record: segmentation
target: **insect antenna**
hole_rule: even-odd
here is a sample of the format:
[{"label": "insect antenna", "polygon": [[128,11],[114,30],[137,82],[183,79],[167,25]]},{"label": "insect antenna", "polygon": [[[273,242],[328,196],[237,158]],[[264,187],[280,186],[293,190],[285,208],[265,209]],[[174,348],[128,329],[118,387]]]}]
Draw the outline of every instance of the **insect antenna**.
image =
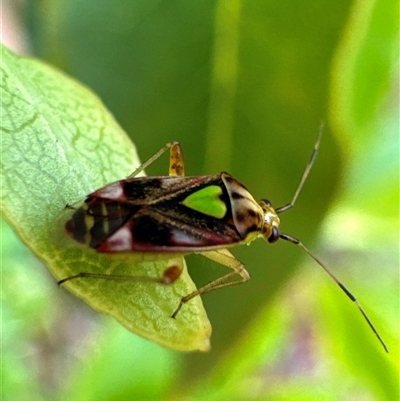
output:
[{"label": "insect antenna", "polygon": [[[287,234],[279,233],[279,237],[300,247],[323,268],[349,298],[353,302],[354,302],[381,344],[387,353],[389,352],[385,343],[381,337],[370,319],[356,298],[336,276],[326,267],[324,263],[308,250],[308,248],[298,239]],[[294,205],[310,172],[317,155],[323,130],[323,123],[321,123],[316,143],[315,143],[313,151],[301,179],[297,189],[291,201],[283,206],[275,209],[276,213],[281,213],[291,209]]]},{"label": "insect antenna", "polygon": [[324,126],[323,121],[320,126],[319,133],[310,158],[296,191],[291,201],[285,205],[277,208],[275,210],[277,214],[287,211],[293,207],[298,197],[307,178],[310,172],[317,155]]},{"label": "insect antenna", "polygon": [[299,246],[312,258],[315,260],[336,283],[350,299],[352,301],[356,304],[359,310],[378,339],[387,353],[389,352],[387,347],[385,343],[379,334],[377,330],[368,316],[356,298],[346,287],[325,265],[325,264],[305,247],[303,243],[298,239],[286,234],[280,233],[280,238]]}]

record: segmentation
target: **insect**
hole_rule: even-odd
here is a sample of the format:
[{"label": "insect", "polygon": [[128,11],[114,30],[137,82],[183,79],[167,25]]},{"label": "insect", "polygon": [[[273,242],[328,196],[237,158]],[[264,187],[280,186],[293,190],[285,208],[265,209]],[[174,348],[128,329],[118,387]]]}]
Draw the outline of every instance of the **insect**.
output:
[{"label": "insect", "polygon": [[[69,236],[100,253],[130,252],[134,261],[169,259],[191,253],[198,253],[233,270],[183,297],[172,315],[175,319],[183,305],[195,297],[222,288],[239,284],[249,280],[250,276],[243,264],[233,256],[227,248],[241,244],[248,244],[260,236],[272,244],[280,238],[300,247],[322,267],[357,306],[372,330],[387,352],[387,347],[367,315],[355,297],[318,258],[311,253],[299,239],[279,231],[280,220],[278,215],[293,207],[311,169],[318,151],[322,129],[321,129],[310,158],[296,191],[291,201],[282,207],[274,208],[266,198],[257,203],[245,187],[225,171],[215,175],[195,176],[185,176],[185,170],[182,150],[178,142],[169,142],[149,159],[135,170],[128,178],[111,183],[88,195],[82,205],[77,208],[65,227]],[[99,274],[83,272],[60,280],[59,284],[78,278],[92,278],[125,281],[150,281],[163,284],[170,284],[177,280],[182,271],[176,266],[170,266],[164,271],[163,276],[158,278]],[[136,176],[168,150],[170,151],[169,168],[169,176],[136,177]]]}]

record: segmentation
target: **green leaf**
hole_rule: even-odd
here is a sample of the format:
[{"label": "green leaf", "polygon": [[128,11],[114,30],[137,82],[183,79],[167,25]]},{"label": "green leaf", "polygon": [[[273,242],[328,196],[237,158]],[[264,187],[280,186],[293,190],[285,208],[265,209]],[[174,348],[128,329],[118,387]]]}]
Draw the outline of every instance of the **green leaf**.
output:
[{"label": "green leaf", "polygon": [[[69,214],[64,205],[79,202],[88,194],[110,182],[126,177],[140,164],[137,155],[131,142],[98,98],[87,89],[63,74],[40,62],[16,56],[3,46],[1,63],[2,167],[2,186],[1,191],[2,211],[6,219],[29,248],[46,264],[57,280],[76,274],[82,271],[156,277],[161,276],[169,261],[163,260],[152,263],[134,263],[130,254],[116,255],[103,255],[81,246],[67,236],[63,226]],[[174,320],[170,316],[180,302],[180,297],[194,290],[194,285],[187,273],[183,258],[179,258],[176,263],[181,264],[184,269],[182,276],[173,286],[163,286],[147,283],[117,283],[109,280],[77,279],[66,283],[66,287],[93,307],[112,316],[131,331],[167,347],[179,350],[205,350],[209,348],[210,325],[199,297],[187,304]]]}]

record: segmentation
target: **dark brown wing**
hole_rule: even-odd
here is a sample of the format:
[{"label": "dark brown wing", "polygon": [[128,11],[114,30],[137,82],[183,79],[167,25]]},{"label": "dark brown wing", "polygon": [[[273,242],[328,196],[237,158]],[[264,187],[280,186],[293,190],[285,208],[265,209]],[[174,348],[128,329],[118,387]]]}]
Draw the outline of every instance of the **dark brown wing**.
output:
[{"label": "dark brown wing", "polygon": [[[219,174],[214,176],[188,177],[144,177],[118,181],[102,188],[89,195],[83,206],[78,209],[67,224],[67,230],[71,236],[80,242],[84,242],[99,252],[114,252],[129,251],[152,252],[191,252],[204,249],[208,247],[233,244],[242,240],[233,223],[228,194]],[[221,186],[221,202],[225,202],[227,211],[223,218],[216,218],[199,212],[185,206],[182,202],[191,194],[210,185]]]}]

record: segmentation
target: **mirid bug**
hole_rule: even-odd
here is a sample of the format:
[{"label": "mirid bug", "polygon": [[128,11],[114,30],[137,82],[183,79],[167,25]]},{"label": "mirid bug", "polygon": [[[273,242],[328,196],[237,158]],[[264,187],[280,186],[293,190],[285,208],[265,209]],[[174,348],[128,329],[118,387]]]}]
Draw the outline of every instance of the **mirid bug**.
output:
[{"label": "mirid bug", "polygon": [[[182,297],[171,317],[175,318],[183,305],[195,297],[214,290],[239,284],[249,280],[250,276],[242,263],[233,256],[227,248],[241,244],[247,244],[261,236],[270,243],[274,243],[280,238],[299,246],[321,266],[357,306],[372,330],[387,352],[387,347],[364,310],[354,296],[319,259],[315,256],[296,238],[279,231],[280,220],[278,215],[293,207],[311,169],[318,151],[321,135],[320,131],[311,156],[292,200],[284,206],[275,209],[267,199],[256,202],[245,186],[226,172],[208,176],[185,176],[184,162],[182,150],[178,142],[169,142],[138,168],[127,178],[107,185],[88,195],[82,205],[77,208],[66,224],[66,230],[69,236],[100,253],[131,252],[133,262],[169,259],[191,253],[197,253],[232,269],[229,273]],[[99,274],[83,272],[60,280],[59,284],[78,278],[86,278],[125,281],[146,281],[164,284],[172,284],[181,274],[180,268],[173,266],[165,270],[163,276],[158,278]],[[161,156],[166,150],[170,150],[169,176],[136,177],[139,173]]]}]

